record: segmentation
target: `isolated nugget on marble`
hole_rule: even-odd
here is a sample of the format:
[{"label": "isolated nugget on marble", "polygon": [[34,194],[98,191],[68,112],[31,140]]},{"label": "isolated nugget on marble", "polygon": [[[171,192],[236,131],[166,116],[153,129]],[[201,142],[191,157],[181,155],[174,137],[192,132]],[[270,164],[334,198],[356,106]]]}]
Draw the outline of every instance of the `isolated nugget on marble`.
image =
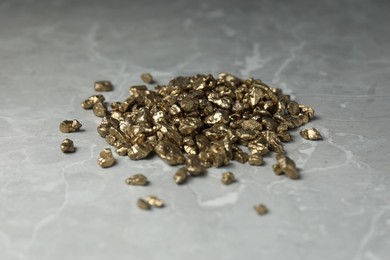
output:
[{"label": "isolated nugget on marble", "polygon": [[259,205],[255,205],[254,208],[257,213],[261,216],[267,214],[268,212],[268,208],[263,204],[257,204]]},{"label": "isolated nugget on marble", "polygon": [[71,153],[75,152],[75,149],[73,141],[67,138],[63,140],[60,146],[62,152],[65,153]]},{"label": "isolated nugget on marble", "polygon": [[236,181],[234,174],[231,172],[226,172],[222,174],[221,182],[226,185],[229,185]]},{"label": "isolated nugget on marble", "polygon": [[149,73],[142,73],[144,74],[140,74],[142,75],[140,76],[143,82],[149,84],[153,83],[153,76]]},{"label": "isolated nugget on marble", "polygon": [[300,131],[300,135],[305,139],[310,140],[321,140],[323,139],[322,136],[319,131],[315,128],[310,128],[312,129],[303,129]]},{"label": "isolated nugget on marble", "polygon": [[144,186],[148,185],[148,181],[147,177],[142,174],[136,174],[132,176],[127,178],[125,181],[126,184],[131,185],[140,186]]},{"label": "isolated nugget on marble", "polygon": [[160,208],[164,207],[165,204],[163,200],[160,199],[155,196],[147,196],[145,200],[150,206]]},{"label": "isolated nugget on marble", "polygon": [[78,131],[81,127],[82,125],[78,120],[74,119],[75,120],[65,120],[60,123],[59,128],[62,133],[69,133]]}]

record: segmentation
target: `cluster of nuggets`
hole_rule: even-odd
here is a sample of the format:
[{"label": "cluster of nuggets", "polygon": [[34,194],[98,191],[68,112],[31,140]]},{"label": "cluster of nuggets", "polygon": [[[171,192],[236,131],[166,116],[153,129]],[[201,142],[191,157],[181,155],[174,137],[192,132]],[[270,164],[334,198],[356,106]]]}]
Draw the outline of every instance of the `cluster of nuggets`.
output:
[{"label": "cluster of nuggets", "polygon": [[[153,152],[170,165],[180,165],[185,164],[185,168],[181,168],[174,179],[183,184],[184,172],[188,172],[190,176],[197,176],[203,174],[206,168],[226,166],[232,160],[253,165],[263,165],[263,156],[272,151],[276,153],[278,163],[273,166],[276,174],[284,174],[293,179],[299,178],[294,162],[286,156],[282,143],[292,141],[288,130],[302,126],[314,117],[314,110],[310,107],[299,104],[292,100],[279,89],[270,87],[261,81],[251,78],[243,80],[226,73],[220,73],[216,79],[211,75],[199,75],[175,78],[166,85],[157,85],[155,90],[149,90],[146,85],[140,85],[129,87],[130,96],[123,101],[110,103],[111,109],[107,106],[103,95],[95,95],[90,97],[80,105],[85,109],[92,109],[95,115],[103,119],[97,130],[100,136],[113,146],[118,155],[127,156],[134,161],[149,158]],[[98,85],[112,85],[108,83],[97,82]],[[100,164],[104,167],[112,165]],[[242,148],[247,146],[247,152]]]},{"label": "cluster of nuggets", "polygon": [[[260,80],[251,78],[244,80],[227,73],[221,73],[216,78],[211,75],[180,76],[173,79],[166,85],[157,85],[154,90],[149,90],[146,85],[136,85],[129,88],[130,96],[123,101],[107,104],[103,95],[99,94],[88,98],[80,105],[85,109],[92,109],[95,115],[103,119],[97,128],[98,134],[114,147],[116,153],[121,156],[127,156],[132,160],[148,159],[154,153],[170,165],[186,165],[177,170],[174,179],[177,184],[183,184],[189,176],[203,175],[208,167],[220,167],[228,165],[232,160],[256,166],[263,165],[263,157],[271,151],[275,153],[277,162],[273,167],[275,174],[284,174],[293,179],[298,179],[299,175],[294,162],[287,156],[282,144],[292,140],[289,130],[299,127],[309,122],[314,116],[314,110],[310,107],[297,103],[282,93],[281,89],[270,87]],[[101,167],[110,167],[116,162],[109,147],[101,152],[98,162]],[[301,130],[301,137],[314,141],[322,139],[321,135],[315,128]],[[99,81],[94,83],[97,91],[112,91],[112,84],[107,81]],[[224,174],[222,183],[229,184],[235,181],[233,173]],[[141,78],[147,83],[154,81],[150,74],[144,74]],[[78,125],[74,122],[67,122],[71,125]]]}]

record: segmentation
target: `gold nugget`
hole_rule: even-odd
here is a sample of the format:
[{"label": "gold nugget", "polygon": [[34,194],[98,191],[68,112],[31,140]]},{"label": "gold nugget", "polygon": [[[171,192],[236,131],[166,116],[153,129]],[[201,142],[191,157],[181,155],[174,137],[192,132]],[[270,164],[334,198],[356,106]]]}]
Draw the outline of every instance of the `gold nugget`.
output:
[{"label": "gold nugget", "polygon": [[164,207],[164,201],[160,199],[155,196],[147,196],[145,200],[150,206],[159,208]]},{"label": "gold nugget", "polygon": [[151,209],[151,205],[148,204],[144,199],[140,198],[137,201],[137,206],[141,209],[145,210],[149,210]]},{"label": "gold nugget", "polygon": [[129,185],[141,186],[145,186],[148,185],[149,181],[148,183],[147,177],[142,174],[136,174],[132,176],[125,179],[125,183]]},{"label": "gold nugget", "polygon": [[315,128],[310,128],[312,129],[303,129],[300,131],[300,135],[305,139],[310,140],[321,140],[323,139],[322,136],[319,131]]},{"label": "gold nugget", "polygon": [[101,117],[105,117],[107,114],[107,109],[104,103],[99,101],[93,105],[93,111],[96,116]]},{"label": "gold nugget", "polygon": [[153,146],[150,144],[146,143],[142,143],[140,144],[136,144],[132,146],[127,150],[127,154],[131,160],[138,160],[146,158],[153,150]]},{"label": "gold nugget", "polygon": [[187,169],[185,167],[181,167],[181,169],[180,167],[174,175],[173,178],[176,183],[180,185],[181,184],[185,183],[188,178]]},{"label": "gold nugget", "polygon": [[299,105],[301,112],[302,113],[307,115],[309,119],[313,119],[315,115],[315,112],[313,108],[303,105]]},{"label": "gold nugget", "polygon": [[113,90],[113,86],[111,82],[109,81],[97,81],[94,83],[94,87],[95,91],[104,92],[112,91]]},{"label": "gold nugget", "polygon": [[265,155],[269,153],[269,149],[267,148],[267,144],[268,145],[266,141],[261,139],[258,139],[251,141],[248,143],[248,147],[249,151],[253,154]]},{"label": "gold nugget", "polygon": [[72,140],[68,139],[64,139],[62,142],[60,147],[62,152],[65,153],[73,153],[75,150],[74,144]]},{"label": "gold nugget", "polygon": [[299,178],[299,174],[296,168],[295,162],[290,159],[290,158],[283,154],[279,154],[276,156],[277,162],[277,164],[275,164],[272,166],[275,174],[278,175],[280,175],[284,173],[286,175],[290,178],[293,179],[297,179]]},{"label": "gold nugget", "polygon": [[115,158],[113,156],[110,148],[105,148],[104,150],[100,152],[100,157],[98,159],[98,164],[103,168],[111,167],[115,162]]},{"label": "gold nugget", "polygon": [[123,146],[121,147],[119,147],[115,149],[116,153],[120,156],[126,156],[127,154],[128,148]]},{"label": "gold nugget", "polygon": [[143,82],[149,84],[153,83],[153,76],[149,73],[143,73],[142,75],[141,73],[141,78]]},{"label": "gold nugget", "polygon": [[226,172],[222,174],[221,182],[226,185],[229,185],[236,181],[234,174],[231,172]]},{"label": "gold nugget", "polygon": [[198,155],[192,154],[188,154],[186,160],[187,171],[193,176],[197,176],[203,174],[205,170],[204,166],[202,165]]},{"label": "gold nugget", "polygon": [[78,131],[81,127],[82,125],[78,120],[74,119],[75,120],[65,120],[60,123],[59,128],[62,133],[69,133]]},{"label": "gold nugget", "polygon": [[155,151],[156,152],[158,156],[168,163],[168,164],[173,165],[183,164],[185,160],[183,155],[180,149],[176,144],[172,142],[167,140],[163,140],[156,144]]},{"label": "gold nugget", "polygon": [[254,208],[256,211],[260,216],[264,215],[268,213],[268,208],[263,204],[257,204],[259,205],[255,205]]},{"label": "gold nugget", "polygon": [[233,158],[234,160],[239,162],[243,164],[247,162],[249,158],[249,155],[243,151],[242,150],[242,149],[235,145],[233,147]]},{"label": "gold nugget", "polygon": [[98,102],[104,102],[105,99],[103,95],[93,95],[81,103],[81,107],[85,109],[92,109],[94,105]]},{"label": "gold nugget", "polygon": [[256,154],[251,154],[248,159],[248,163],[251,165],[256,166],[260,166],[264,164],[263,158],[260,154],[254,153]]}]

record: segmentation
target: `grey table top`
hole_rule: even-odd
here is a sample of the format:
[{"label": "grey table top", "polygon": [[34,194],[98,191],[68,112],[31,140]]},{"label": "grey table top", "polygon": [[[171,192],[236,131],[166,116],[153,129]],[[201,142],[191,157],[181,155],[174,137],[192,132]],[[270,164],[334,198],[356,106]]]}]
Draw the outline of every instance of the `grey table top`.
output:
[{"label": "grey table top", "polygon": [[[0,6],[0,240],[0,260],[27,259],[259,259],[390,259],[390,182],[389,173],[390,81],[390,5],[387,1],[100,1],[1,1]],[[160,83],[165,83],[174,76],[227,71],[242,77],[256,77],[291,94],[297,101],[315,107],[318,118],[308,124],[323,132],[325,140],[321,142],[302,141],[297,130],[293,132],[294,141],[285,148],[301,170],[302,180],[295,181],[273,174],[271,167],[274,158],[267,158],[264,167],[234,164],[224,169],[211,169],[205,178],[193,178],[187,185],[178,186],[171,180],[174,169],[158,159],[136,162],[120,156],[117,166],[102,170],[96,162],[99,151],[108,145],[96,133],[97,118],[89,111],[81,109],[80,102],[93,93],[92,82],[98,79],[110,79],[115,85],[115,91],[105,95],[109,101],[121,100],[128,94],[128,85],[140,83],[139,74],[150,71]],[[150,212],[140,211],[135,205],[137,197],[154,194],[166,200],[167,208]],[[59,121],[75,118],[82,121],[84,132],[64,135],[58,131]],[[122,181],[133,173],[144,173],[152,181],[149,187],[128,187]],[[64,137],[72,137],[77,147],[77,154],[65,155],[60,152],[59,144]],[[219,175],[228,169],[234,171],[239,179],[238,183],[226,187],[220,184]],[[271,209],[268,215],[259,217],[251,207],[261,201]]]}]

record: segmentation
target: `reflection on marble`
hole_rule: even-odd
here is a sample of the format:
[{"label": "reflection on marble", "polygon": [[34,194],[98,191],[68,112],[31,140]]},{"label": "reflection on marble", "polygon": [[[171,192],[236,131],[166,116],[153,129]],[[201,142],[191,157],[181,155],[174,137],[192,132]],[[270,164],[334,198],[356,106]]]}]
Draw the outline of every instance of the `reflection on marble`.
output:
[{"label": "reflection on marble", "polygon": [[[390,69],[390,22],[388,1],[191,1],[28,1],[1,1],[0,6],[0,180],[0,260],[37,259],[235,259],[390,259],[390,188],[389,167],[390,89],[388,85]],[[159,82],[165,82],[176,75],[228,71],[243,77],[252,76],[282,88],[298,101],[314,107],[318,113],[317,119],[310,123],[323,133],[325,140],[318,143],[301,139],[297,130],[293,132],[294,141],[285,148],[301,169],[303,180],[294,181],[273,174],[271,168],[274,158],[267,158],[265,167],[234,164],[224,169],[211,169],[206,177],[193,179],[186,185],[178,186],[171,180],[175,169],[156,159],[136,162],[120,157],[115,168],[101,169],[96,162],[98,152],[107,145],[96,133],[97,120],[90,111],[81,110],[79,103],[93,93],[92,82],[99,79],[110,79],[115,85],[115,91],[105,95],[109,101],[122,100],[130,84],[140,83],[139,74],[150,71]],[[135,205],[137,197],[153,194],[167,201],[167,208],[150,212],[140,211]],[[78,118],[83,124],[84,132],[63,134],[58,131],[59,121]],[[147,187],[130,187],[124,184],[124,179],[135,172],[147,175],[152,184]],[[77,148],[76,154],[62,154],[58,146],[63,138],[72,138]],[[227,169],[233,171],[238,179],[236,184],[228,186],[220,185],[220,174]],[[265,203],[271,211],[267,216],[259,217],[252,208],[255,203]]]}]

